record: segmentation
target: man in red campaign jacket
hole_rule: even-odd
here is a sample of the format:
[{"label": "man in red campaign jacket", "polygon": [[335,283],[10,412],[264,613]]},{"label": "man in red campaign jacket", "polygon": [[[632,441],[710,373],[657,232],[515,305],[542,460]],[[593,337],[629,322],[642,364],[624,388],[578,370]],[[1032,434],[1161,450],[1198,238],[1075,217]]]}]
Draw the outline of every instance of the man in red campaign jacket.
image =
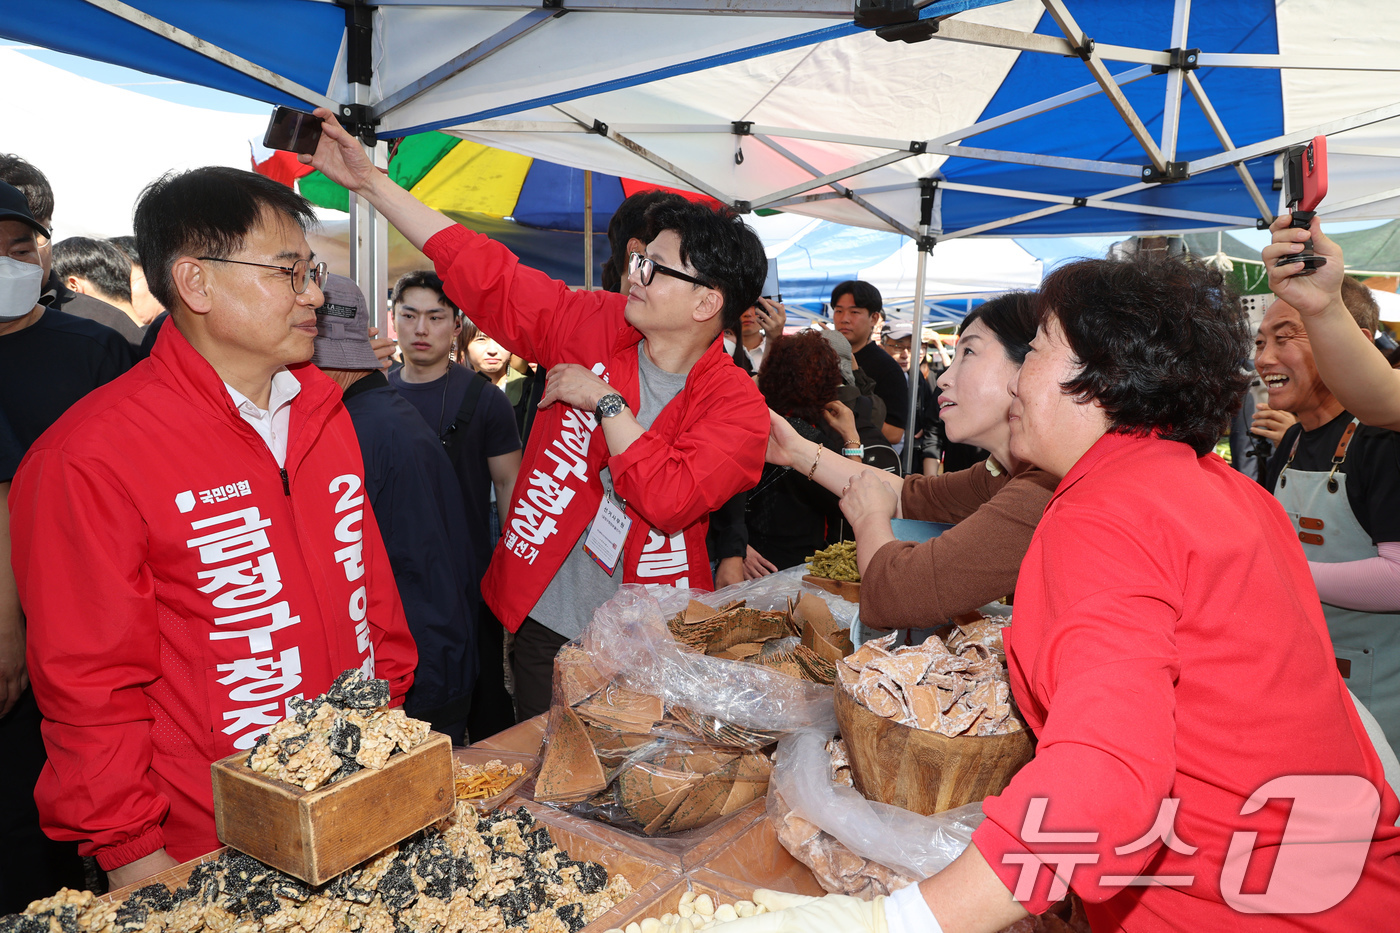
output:
[{"label": "man in red campaign jacket", "polygon": [[216,848],[209,763],[250,746],[286,713],[289,698],[323,693],[342,670],[354,667],[389,681],[396,705],[411,684],[417,656],[373,514],[364,503],[361,451],[337,386],[310,364],[325,266],[316,264],[302,231],[314,215],[290,188],[232,168],[204,168],[162,179],[144,193],[136,211],[137,238],[153,294],[173,313],[150,358],[74,406],[29,449],[10,491],[14,568],[28,624],[28,663],[50,757],[35,792],[45,831],[55,839],[80,840],[117,888]]},{"label": "man in red campaign jacket", "polygon": [[517,713],[523,720],[548,709],[553,657],[564,643],[580,634],[594,612],[622,583],[713,588],[705,540],[709,514],[739,491],[753,486],[760,476],[769,430],[767,407],[751,380],[725,355],[719,334],[758,299],[766,273],[765,253],[755,233],[732,215],[686,202],[649,215],[652,240],[632,255],[627,295],[572,290],[521,264],[506,248],[455,224],[376,172],[329,111],[317,111],[325,120],[321,145],[310,164],[368,200],[433,261],[449,296],[479,327],[508,349],[548,370],[548,381],[508,509],[502,506],[502,537],[483,583],[483,597],[515,636],[513,655]]}]

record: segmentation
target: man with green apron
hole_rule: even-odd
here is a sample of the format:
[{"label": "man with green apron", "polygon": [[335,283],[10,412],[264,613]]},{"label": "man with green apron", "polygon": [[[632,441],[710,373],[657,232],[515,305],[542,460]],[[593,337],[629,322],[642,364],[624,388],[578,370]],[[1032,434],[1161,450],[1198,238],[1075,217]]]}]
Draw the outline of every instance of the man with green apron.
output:
[{"label": "man with green apron", "polygon": [[[1294,414],[1299,422],[1284,435],[1268,467],[1265,482],[1291,517],[1310,564],[1332,638],[1339,669],[1353,695],[1375,715],[1392,747],[1400,749],[1400,433],[1360,425],[1327,388],[1318,375],[1308,338],[1298,311],[1282,301],[1275,301],[1262,321],[1256,341],[1256,367],[1269,392],[1269,407]],[[1344,301],[1362,329],[1373,335],[1377,317],[1373,299],[1360,287],[1342,290]]]}]

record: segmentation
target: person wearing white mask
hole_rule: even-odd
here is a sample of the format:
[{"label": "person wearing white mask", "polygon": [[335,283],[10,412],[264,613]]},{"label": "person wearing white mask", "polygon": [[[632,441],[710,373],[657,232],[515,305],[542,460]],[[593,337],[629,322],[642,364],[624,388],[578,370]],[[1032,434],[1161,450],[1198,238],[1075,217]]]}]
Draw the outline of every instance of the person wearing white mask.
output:
[{"label": "person wearing white mask", "polygon": [[45,272],[39,255],[49,241],[49,231],[36,220],[22,192],[0,181],[0,745],[15,764],[0,770],[0,806],[16,813],[0,832],[0,913],[11,912],[65,884],[82,883],[83,877],[75,847],[52,842],[41,832],[32,792],[46,757],[40,734],[40,716],[29,687],[25,661],[25,623],[11,566],[8,497],[11,479],[27,449],[66,409],[93,389],[124,373],[132,365],[129,344],[112,329],[40,304]]}]

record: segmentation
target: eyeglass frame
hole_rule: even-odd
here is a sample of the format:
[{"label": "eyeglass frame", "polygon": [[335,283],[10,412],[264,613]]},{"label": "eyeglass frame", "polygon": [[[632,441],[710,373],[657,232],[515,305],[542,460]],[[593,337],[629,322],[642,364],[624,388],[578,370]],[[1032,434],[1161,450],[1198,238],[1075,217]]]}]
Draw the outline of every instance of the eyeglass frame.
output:
[{"label": "eyeglass frame", "polygon": [[649,265],[652,270],[651,275],[641,275],[641,284],[645,287],[652,283],[657,272],[703,287],[712,288],[710,284],[690,275],[658,263],[641,253],[636,251],[629,252],[628,274],[639,273],[644,264]]},{"label": "eyeglass frame", "polygon": [[[308,286],[314,277],[318,288],[323,288],[328,278],[327,262],[323,261],[314,264],[308,259],[300,259],[291,267],[208,256],[194,257],[202,261],[212,261],[281,270],[288,273],[294,293],[298,295],[305,294]],[[301,281],[301,288],[297,288],[296,279],[296,266],[307,263],[307,270]]]}]

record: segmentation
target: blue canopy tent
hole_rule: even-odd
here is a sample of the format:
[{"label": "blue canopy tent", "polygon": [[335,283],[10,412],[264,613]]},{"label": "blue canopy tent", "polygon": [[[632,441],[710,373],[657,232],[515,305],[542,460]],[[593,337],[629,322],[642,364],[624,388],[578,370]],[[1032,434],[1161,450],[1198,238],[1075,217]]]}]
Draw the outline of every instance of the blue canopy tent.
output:
[{"label": "blue canopy tent", "polygon": [[[864,3],[857,22],[851,0],[384,0],[374,7],[355,0],[134,0],[0,0],[0,35],[278,102],[330,103],[368,139],[437,128],[486,144],[567,165],[703,192],[743,210],[778,209],[899,232],[918,241],[924,256],[938,241],[986,235],[1179,233],[1253,225],[1274,216],[1280,150],[1322,133],[1329,136],[1331,188],[1324,219],[1400,217],[1400,8],[1362,0],[1330,0],[1322,17],[1315,6],[1262,0],[1194,5],[1190,0],[918,0],[903,14],[895,3]],[[383,226],[357,250],[365,270],[374,269]],[[357,224],[368,231],[374,218],[357,204]]]}]

